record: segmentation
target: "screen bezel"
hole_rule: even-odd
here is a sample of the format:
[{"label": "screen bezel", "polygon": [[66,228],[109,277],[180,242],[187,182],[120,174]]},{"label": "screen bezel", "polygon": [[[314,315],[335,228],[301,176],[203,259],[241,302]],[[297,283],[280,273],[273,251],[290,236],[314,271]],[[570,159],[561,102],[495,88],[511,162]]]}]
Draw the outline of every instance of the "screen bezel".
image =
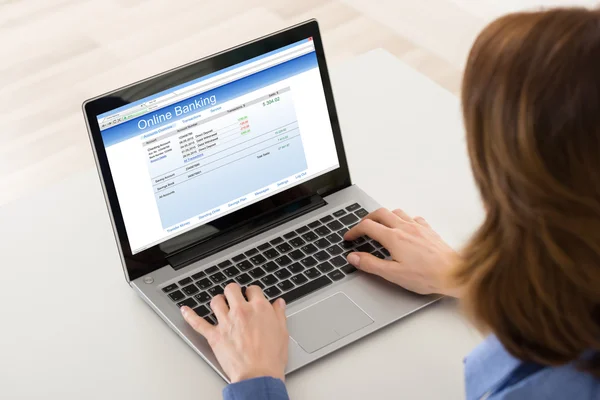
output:
[{"label": "screen bezel", "polygon": [[[352,185],[344,149],[321,37],[317,21],[311,20],[300,24],[157,75],[86,101],[82,106],[87,125],[91,142],[122,259],[127,280],[133,280],[168,264],[166,260],[169,253],[160,248],[170,248],[169,243],[176,239],[180,242],[186,242],[186,237],[191,239],[197,236],[193,232],[206,225],[214,225],[218,232],[213,235],[202,238],[202,242],[221,233],[225,227],[238,226],[254,216],[263,215],[271,210],[290,203],[290,199],[307,197],[316,195],[324,196]],[[316,54],[340,167],[331,171],[215,220],[199,226],[133,255],[130,245],[100,130],[96,116],[142,99],[158,92],[169,89],[192,80],[311,37],[314,42]]]}]

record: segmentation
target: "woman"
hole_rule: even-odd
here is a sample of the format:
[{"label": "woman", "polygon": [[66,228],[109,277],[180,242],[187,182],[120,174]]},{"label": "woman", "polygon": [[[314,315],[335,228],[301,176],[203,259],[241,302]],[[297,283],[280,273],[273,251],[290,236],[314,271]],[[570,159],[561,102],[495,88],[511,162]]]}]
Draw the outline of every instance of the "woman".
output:
[{"label": "woman", "polygon": [[[464,77],[462,98],[469,153],[474,176],[487,210],[487,218],[463,251],[455,254],[422,218],[412,218],[401,211],[376,210],[344,236],[349,241],[365,234],[379,241],[391,252],[393,260],[381,260],[367,253],[351,253],[347,260],[364,272],[375,274],[418,293],[438,293],[460,297],[471,318],[490,337],[466,358],[466,390],[468,399],[600,399],[600,12],[581,9],[561,9],[545,12],[513,14],[495,21],[479,36],[471,52]],[[226,399],[288,399],[283,382],[288,340],[283,300],[270,305],[258,287],[248,287],[246,302],[236,284],[227,286],[224,296],[216,296],[211,303],[220,324],[214,328],[185,307],[182,311],[185,319],[207,339],[232,383],[223,391]]]}]

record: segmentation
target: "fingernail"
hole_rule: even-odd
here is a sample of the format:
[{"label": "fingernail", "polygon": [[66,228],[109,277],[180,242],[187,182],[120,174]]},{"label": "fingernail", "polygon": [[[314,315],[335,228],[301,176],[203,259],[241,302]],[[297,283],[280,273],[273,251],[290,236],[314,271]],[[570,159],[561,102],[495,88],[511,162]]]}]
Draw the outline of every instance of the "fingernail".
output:
[{"label": "fingernail", "polygon": [[188,311],[188,307],[186,306],[184,306],[180,308],[182,315],[184,315],[185,316]]},{"label": "fingernail", "polygon": [[282,298],[281,298],[278,300],[281,307],[285,309],[286,305],[286,303],[284,299]]},{"label": "fingernail", "polygon": [[348,262],[354,266],[358,266],[360,261],[360,257],[356,254],[354,253],[350,253],[347,258]]}]

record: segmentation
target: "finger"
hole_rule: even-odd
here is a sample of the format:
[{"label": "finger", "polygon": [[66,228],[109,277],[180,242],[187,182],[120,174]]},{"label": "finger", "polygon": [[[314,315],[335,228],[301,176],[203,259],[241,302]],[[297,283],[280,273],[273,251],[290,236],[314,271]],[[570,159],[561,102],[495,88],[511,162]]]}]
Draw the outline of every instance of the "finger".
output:
[{"label": "finger", "polygon": [[286,304],[283,298],[278,298],[273,304],[273,306],[277,315],[279,320],[284,324],[286,323],[286,313],[285,315]]},{"label": "finger", "polygon": [[414,218],[414,221],[423,226],[430,228],[430,226],[426,220],[422,217],[419,216]]},{"label": "finger", "polygon": [[366,235],[379,242],[386,248],[391,248],[390,244],[391,236],[392,229],[385,226],[374,221],[369,219],[365,219],[353,228],[348,231],[344,236],[344,240],[349,241],[355,240],[359,237]]},{"label": "finger", "polygon": [[217,318],[218,322],[225,320],[229,311],[229,307],[227,305],[225,301],[225,297],[222,295],[217,295],[210,301],[210,306],[214,313]]},{"label": "finger", "polygon": [[399,217],[399,216],[393,213],[385,208],[380,208],[375,211],[367,215],[364,219],[370,219],[376,222],[378,222],[388,227],[392,228],[396,228],[400,226],[403,222]]},{"label": "finger", "polygon": [[225,296],[230,308],[237,306],[246,302],[242,294],[240,286],[236,283],[231,283],[226,286],[224,293]]},{"label": "finger", "polygon": [[391,212],[396,215],[400,218],[405,222],[413,222],[413,220],[407,213],[400,209],[396,209]]},{"label": "finger", "polygon": [[384,278],[388,275],[389,271],[391,270],[395,263],[394,261],[383,260],[376,257],[368,253],[358,252],[354,252],[349,254],[347,258],[348,262],[356,268],[368,273],[380,276]]},{"label": "finger", "polygon": [[191,308],[185,306],[181,308],[182,315],[185,321],[198,333],[206,338],[210,336],[215,328],[209,323],[201,317],[196,314]]},{"label": "finger", "polygon": [[255,285],[250,285],[246,290],[246,298],[247,296],[249,302],[264,300],[266,300],[261,288],[260,287]]}]

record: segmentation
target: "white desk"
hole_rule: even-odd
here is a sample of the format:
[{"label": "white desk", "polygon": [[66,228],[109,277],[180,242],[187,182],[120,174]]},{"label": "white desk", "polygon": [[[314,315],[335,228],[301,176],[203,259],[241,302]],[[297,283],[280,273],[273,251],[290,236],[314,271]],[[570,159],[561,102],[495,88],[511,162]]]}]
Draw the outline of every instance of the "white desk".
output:
[{"label": "white desk", "polygon": [[[43,192],[0,209],[0,232],[3,272],[0,308],[2,323],[0,335],[0,397],[13,399],[30,398],[61,399],[219,399],[224,383],[125,284],[96,171],[88,169]],[[460,245],[481,219],[482,212],[468,167],[457,99],[380,49],[333,69],[332,76],[353,180],[382,204],[422,215],[453,245]],[[290,394],[296,399],[463,399],[462,358],[482,339],[457,311],[454,302],[445,300],[287,377]],[[82,120],[81,135],[86,135]]]}]

